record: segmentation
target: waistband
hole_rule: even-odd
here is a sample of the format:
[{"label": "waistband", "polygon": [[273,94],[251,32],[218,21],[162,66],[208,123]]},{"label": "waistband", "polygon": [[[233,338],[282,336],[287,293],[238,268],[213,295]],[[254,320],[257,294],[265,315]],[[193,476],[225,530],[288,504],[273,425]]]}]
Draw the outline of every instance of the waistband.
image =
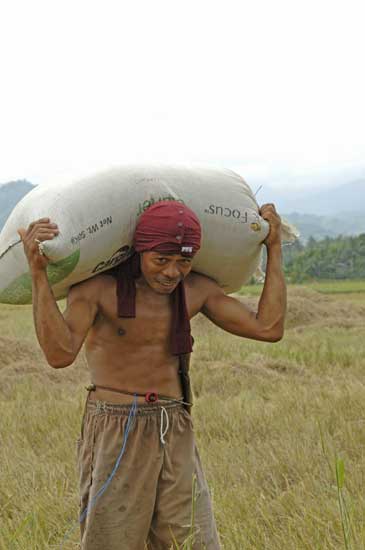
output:
[{"label": "waistband", "polygon": [[[93,401],[87,400],[86,407],[86,411],[91,413],[93,415],[106,415],[129,416],[131,410],[132,404],[120,404],[110,403],[103,401]],[[175,402],[164,403],[148,404],[138,404],[135,412],[135,416],[148,416],[161,415],[161,410],[163,409],[167,412],[176,412],[185,410],[183,403]]]},{"label": "waistband", "polygon": [[[122,395],[135,396],[139,398],[143,398],[145,402],[150,404],[159,402],[159,401],[175,403],[181,403],[187,407],[191,407],[192,403],[184,401],[184,398],[177,398],[164,395],[159,393],[155,391],[148,391],[143,393],[137,392],[132,392],[127,390],[114,388],[109,386],[97,385],[93,383],[84,388],[89,392],[95,392],[98,390],[104,390]],[[99,399],[99,400],[104,401],[103,399]],[[95,401],[98,401],[96,398]]]}]

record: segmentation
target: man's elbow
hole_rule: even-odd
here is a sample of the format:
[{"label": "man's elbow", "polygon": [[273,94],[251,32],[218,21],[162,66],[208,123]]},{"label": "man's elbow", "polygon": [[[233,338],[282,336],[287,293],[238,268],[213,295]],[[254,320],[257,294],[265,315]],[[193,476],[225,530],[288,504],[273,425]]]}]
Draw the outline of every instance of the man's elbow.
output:
[{"label": "man's elbow", "polygon": [[55,357],[53,358],[47,358],[47,362],[49,366],[55,369],[59,369],[67,367],[73,364],[75,357]]},{"label": "man's elbow", "polygon": [[278,342],[283,339],[284,334],[283,332],[281,333],[275,334],[270,336],[266,341],[271,342]]},{"label": "man's elbow", "polygon": [[281,323],[276,323],[275,325],[267,326],[261,326],[256,338],[258,340],[268,342],[278,342],[283,338],[284,334],[284,325]]},{"label": "man's elbow", "polygon": [[269,332],[270,333],[267,333],[265,340],[268,342],[278,342],[283,339],[284,333],[284,329],[285,328],[281,327],[277,329]]}]

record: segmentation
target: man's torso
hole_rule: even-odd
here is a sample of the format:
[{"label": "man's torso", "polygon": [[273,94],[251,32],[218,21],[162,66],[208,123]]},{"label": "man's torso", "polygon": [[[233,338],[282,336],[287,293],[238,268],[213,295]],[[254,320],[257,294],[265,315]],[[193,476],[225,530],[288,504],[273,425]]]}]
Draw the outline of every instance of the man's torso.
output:
[{"label": "man's torso", "polygon": [[[136,284],[136,318],[118,318],[117,310],[116,280],[113,276],[100,275],[103,279],[101,295],[98,306],[98,313],[85,341],[85,350],[92,381],[95,385],[106,386],[130,392],[146,393],[150,391],[156,391],[162,395],[178,398],[182,397],[181,385],[178,373],[179,359],[170,353],[170,341],[172,312],[170,295],[158,295],[142,285]],[[190,319],[200,311],[204,303],[204,277],[191,272],[185,279],[185,289],[187,310]],[[95,399],[118,403],[130,403],[132,398],[130,396],[99,389],[91,394],[91,399]]]}]

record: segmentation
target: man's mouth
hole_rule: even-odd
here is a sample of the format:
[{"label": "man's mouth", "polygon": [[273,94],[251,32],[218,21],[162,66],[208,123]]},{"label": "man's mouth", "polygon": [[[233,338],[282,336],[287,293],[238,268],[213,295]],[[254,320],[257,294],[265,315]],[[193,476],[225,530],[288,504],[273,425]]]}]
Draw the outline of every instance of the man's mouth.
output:
[{"label": "man's mouth", "polygon": [[158,281],[159,284],[165,287],[170,288],[177,285],[178,283],[178,281],[168,281],[162,282],[164,281]]}]

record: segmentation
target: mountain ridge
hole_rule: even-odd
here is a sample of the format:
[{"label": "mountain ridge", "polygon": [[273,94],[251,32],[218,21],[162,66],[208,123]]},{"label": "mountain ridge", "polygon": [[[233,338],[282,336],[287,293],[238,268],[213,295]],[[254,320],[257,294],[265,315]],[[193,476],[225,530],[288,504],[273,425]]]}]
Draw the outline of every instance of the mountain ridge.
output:
[{"label": "mountain ridge", "polygon": [[10,214],[13,209],[20,200],[29,192],[36,187],[36,186],[25,179],[17,180],[0,184],[0,230],[1,230]]},{"label": "mountain ridge", "polygon": [[[365,178],[356,178],[358,179],[316,192],[312,190],[307,192],[288,190],[284,196],[283,191],[277,191],[265,185],[260,189],[256,199],[262,204],[269,202],[274,203],[280,215],[298,228],[301,234],[301,239],[304,243],[311,235],[317,239],[328,237],[335,237],[339,235],[354,235],[365,232]],[[22,179],[0,184],[0,231],[15,205],[30,191],[37,187],[26,179]]]},{"label": "mountain ridge", "polygon": [[271,202],[275,204],[279,213],[292,213],[296,212],[302,214],[330,216],[333,215],[337,216],[342,213],[356,211],[365,213],[365,179],[359,178],[353,181],[321,190],[311,189],[307,191],[290,190],[290,187],[284,194],[283,190],[276,190],[265,185],[261,189],[256,198],[260,204]]}]

